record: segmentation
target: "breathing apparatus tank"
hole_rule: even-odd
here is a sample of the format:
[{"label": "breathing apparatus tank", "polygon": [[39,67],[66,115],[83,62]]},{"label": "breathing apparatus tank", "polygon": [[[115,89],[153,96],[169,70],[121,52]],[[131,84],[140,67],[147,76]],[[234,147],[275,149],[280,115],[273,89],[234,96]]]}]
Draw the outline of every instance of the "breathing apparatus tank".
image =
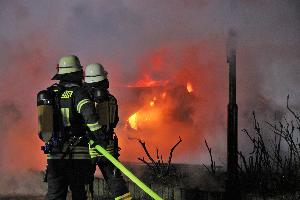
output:
[{"label": "breathing apparatus tank", "polygon": [[49,142],[52,136],[54,127],[53,113],[54,113],[53,109],[53,105],[54,101],[51,94],[47,90],[43,90],[38,93],[37,98],[38,121],[38,132],[40,139],[42,139],[45,143]]}]

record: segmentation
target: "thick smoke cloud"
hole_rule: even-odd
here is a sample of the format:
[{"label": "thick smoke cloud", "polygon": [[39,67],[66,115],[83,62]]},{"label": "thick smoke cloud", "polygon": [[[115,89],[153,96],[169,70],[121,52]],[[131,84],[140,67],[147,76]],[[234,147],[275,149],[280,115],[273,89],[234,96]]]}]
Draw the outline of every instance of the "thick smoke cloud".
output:
[{"label": "thick smoke cloud", "polygon": [[[189,77],[194,81],[197,95],[201,98],[201,107],[185,107],[189,117],[193,116],[194,124],[195,144],[190,149],[188,142],[178,149],[177,161],[200,163],[207,160],[203,139],[205,135],[215,152],[216,157],[225,162],[225,147],[227,91],[226,39],[229,29],[233,28],[237,31],[238,45],[238,100],[240,111],[240,128],[248,127],[252,109],[256,110],[261,116],[272,115],[274,111],[281,112],[286,99],[286,94],[291,94],[293,104],[299,107],[300,61],[300,4],[297,0],[279,1],[263,1],[179,0],[171,2],[154,0],[148,1],[131,0],[127,1],[82,1],[78,0],[66,1],[20,1],[0,1],[0,49],[1,53],[0,114],[5,119],[0,125],[0,136],[6,140],[1,143],[0,170],[24,168],[42,169],[45,159],[39,150],[41,144],[36,135],[36,126],[35,97],[37,92],[52,83],[50,79],[55,72],[55,66],[60,56],[67,54],[75,54],[79,56],[83,65],[94,62],[100,62],[108,69],[111,86],[111,90],[119,99],[122,120],[124,124],[129,113],[124,112],[133,103],[129,97],[133,92],[123,87],[142,79],[143,75],[150,74],[154,80],[169,80],[183,84]],[[121,137],[121,144],[126,144],[127,135]],[[136,152],[127,152],[124,146],[122,155],[129,155]],[[197,136],[197,131],[203,129],[205,126],[205,133]],[[179,114],[175,118],[180,121],[183,115]],[[23,165],[15,165],[17,159]],[[202,109],[201,114],[205,111],[206,115],[200,114],[198,109]],[[182,74],[191,69],[192,73]],[[19,149],[10,150],[14,145]],[[129,160],[124,156],[120,159]],[[173,142],[165,146],[172,146]],[[129,157],[132,161],[136,157]],[[163,59],[155,59],[156,56]]]}]

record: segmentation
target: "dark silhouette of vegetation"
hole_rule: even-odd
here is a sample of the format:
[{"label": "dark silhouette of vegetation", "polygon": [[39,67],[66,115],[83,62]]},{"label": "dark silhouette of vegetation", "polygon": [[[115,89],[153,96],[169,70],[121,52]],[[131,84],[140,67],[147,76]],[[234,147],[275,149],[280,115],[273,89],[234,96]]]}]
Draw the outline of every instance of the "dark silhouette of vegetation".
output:
[{"label": "dark silhouette of vegetation", "polygon": [[204,164],[203,165],[208,171],[209,172],[214,175],[215,175],[216,171],[216,167],[215,162],[213,159],[212,155],[212,151],[211,147],[209,147],[207,142],[205,138],[205,144],[210,156],[210,162],[211,160],[210,168],[208,167]]},{"label": "dark silhouette of vegetation", "polygon": [[155,181],[157,180],[161,183],[165,184],[169,184],[173,182],[178,178],[180,178],[180,174],[179,172],[178,174],[176,169],[172,164],[172,160],[174,151],[176,148],[182,141],[181,137],[179,137],[179,141],[171,148],[168,160],[166,161],[163,160],[163,156],[159,152],[158,148],[156,148],[156,158],[153,158],[149,152],[146,146],[146,143],[140,139],[138,139],[138,140],[147,156],[149,160],[148,162],[145,158],[145,157],[140,158],[140,156],[138,159],[149,167],[152,179]]},{"label": "dark silhouette of vegetation", "polygon": [[[288,194],[287,193],[294,195],[295,199],[299,198],[300,184],[300,117],[289,105],[289,95],[287,98],[288,119],[286,115],[281,121],[268,122],[264,122],[266,129],[262,128],[261,124],[257,119],[255,112],[253,112],[253,131],[251,132],[245,129],[241,130],[249,139],[252,144],[252,150],[247,156],[241,152],[238,153],[240,159],[238,168],[239,168],[239,180],[244,192],[249,193],[254,193],[265,198],[268,196]],[[270,131],[273,134],[265,134]]]}]

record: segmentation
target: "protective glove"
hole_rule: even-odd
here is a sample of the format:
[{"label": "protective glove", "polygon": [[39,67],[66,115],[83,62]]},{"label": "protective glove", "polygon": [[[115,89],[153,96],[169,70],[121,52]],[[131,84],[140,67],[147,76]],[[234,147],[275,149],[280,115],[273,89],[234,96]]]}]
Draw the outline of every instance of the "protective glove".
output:
[{"label": "protective glove", "polygon": [[92,149],[93,148],[97,145],[99,145],[104,148],[106,149],[108,145],[108,138],[105,136],[107,135],[103,129],[101,128],[97,130],[92,132],[90,131],[88,131],[87,136],[87,138],[94,141],[94,144],[91,145]]}]

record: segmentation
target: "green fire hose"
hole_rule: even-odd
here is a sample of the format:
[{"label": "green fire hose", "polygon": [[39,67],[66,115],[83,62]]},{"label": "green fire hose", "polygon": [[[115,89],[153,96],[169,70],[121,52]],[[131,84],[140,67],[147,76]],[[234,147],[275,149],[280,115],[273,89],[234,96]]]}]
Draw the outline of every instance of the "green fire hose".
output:
[{"label": "green fire hose", "polygon": [[[108,152],[103,148],[99,145],[97,145],[96,144],[95,149],[102,154],[112,163],[123,173],[138,186],[145,192],[150,196],[156,200],[164,200],[159,196],[152,190],[140,180],[121,163],[116,159]],[[93,142],[95,141],[91,140],[89,141],[90,145],[93,145],[95,143]]]}]

